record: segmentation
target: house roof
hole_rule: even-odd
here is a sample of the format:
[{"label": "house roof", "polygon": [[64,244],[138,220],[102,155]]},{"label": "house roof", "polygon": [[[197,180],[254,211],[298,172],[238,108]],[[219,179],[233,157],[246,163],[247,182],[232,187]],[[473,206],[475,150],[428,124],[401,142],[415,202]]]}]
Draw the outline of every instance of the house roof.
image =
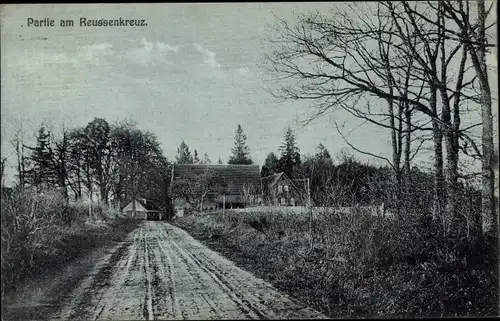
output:
[{"label": "house roof", "polygon": [[264,177],[261,179],[263,185],[266,190],[271,188],[283,177],[285,177],[299,193],[302,197],[306,198],[307,194],[307,179],[291,179],[286,176],[284,172],[280,172],[275,174]]},{"label": "house roof", "polygon": [[151,211],[161,211],[161,210],[156,203],[151,200],[149,200],[142,198],[144,199],[137,199],[137,200],[146,210]]},{"label": "house roof", "polygon": [[276,184],[278,181],[284,174],[285,173],[281,172],[279,173],[278,173],[264,177],[260,180],[262,180],[262,184],[270,187]]},{"label": "house roof", "polygon": [[212,164],[174,164],[173,175],[173,179],[191,179],[196,176],[204,173],[208,169],[212,170],[219,174],[222,179],[228,184],[228,195],[241,195],[244,186],[253,186],[255,189],[260,190],[260,170],[259,165],[234,165]]},{"label": "house roof", "polygon": [[305,199],[308,195],[308,186],[307,179],[291,179],[292,182],[296,187]]}]

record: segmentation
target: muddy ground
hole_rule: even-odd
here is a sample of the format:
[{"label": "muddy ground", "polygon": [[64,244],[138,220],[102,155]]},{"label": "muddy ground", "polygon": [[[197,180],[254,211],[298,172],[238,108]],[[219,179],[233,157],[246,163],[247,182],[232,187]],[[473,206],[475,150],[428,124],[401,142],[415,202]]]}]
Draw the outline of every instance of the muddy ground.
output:
[{"label": "muddy ground", "polygon": [[238,267],[217,253],[212,251],[193,238],[186,232],[165,222],[145,221],[123,241],[107,248],[101,248],[74,262],[63,270],[28,284],[19,290],[2,309],[3,320],[14,319],[73,320],[77,319],[94,320],[112,319],[121,320],[187,319],[278,319],[301,318],[326,318],[323,315],[280,293],[269,284]]}]

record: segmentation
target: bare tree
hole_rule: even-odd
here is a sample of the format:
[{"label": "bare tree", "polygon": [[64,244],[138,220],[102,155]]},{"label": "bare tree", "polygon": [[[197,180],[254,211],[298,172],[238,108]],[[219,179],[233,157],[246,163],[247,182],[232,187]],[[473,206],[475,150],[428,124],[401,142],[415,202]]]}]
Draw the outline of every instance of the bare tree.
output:
[{"label": "bare tree", "polygon": [[[479,81],[479,98],[475,101],[481,105],[482,125],[481,152],[473,140],[463,135],[453,140],[449,136],[450,144],[458,145],[458,138],[464,138],[473,147],[475,155],[481,159],[482,165],[482,231],[486,234],[498,236],[498,227],[494,193],[495,176],[492,161],[494,157],[492,103],[492,97],[485,57],[488,48],[495,45],[488,44],[487,31],[496,25],[496,20],[490,24],[487,24],[489,14],[491,13],[495,3],[493,0],[487,10],[484,0],[475,1],[477,16],[474,20],[469,0],[463,0],[453,1],[440,1],[438,6],[432,2],[428,2],[428,7],[437,12],[442,12],[442,19],[435,21],[429,20],[428,15],[421,13],[408,7],[410,12],[421,19],[438,27],[442,37],[449,39],[458,43],[457,48],[461,46],[463,53],[462,58],[468,54],[476,75],[472,81]],[[455,111],[459,104],[453,104]]]},{"label": "bare tree", "polygon": [[25,172],[26,174],[27,159],[25,154],[24,135],[23,129],[20,127],[17,131],[13,137],[10,142],[15,151],[16,157],[16,167],[18,182],[18,187],[22,189],[25,187],[26,183]]},{"label": "bare tree", "polygon": [[[466,141],[477,151],[477,145],[468,132],[472,127],[460,128],[460,107],[463,100],[475,100],[469,93],[475,78],[468,76],[466,65],[467,56],[461,44],[449,39],[440,26],[447,19],[444,8],[438,4],[436,9],[430,5],[410,4],[406,2],[368,4],[372,7],[351,6],[349,12],[334,9],[330,16],[318,13],[302,15],[295,26],[291,26],[285,21],[279,20],[277,30],[278,37],[270,40],[275,47],[273,53],[265,56],[266,66],[283,84],[279,91],[272,92],[275,96],[283,99],[312,100],[316,105],[306,122],[329,112],[340,108],[361,119],[391,131],[393,150],[393,161],[383,157],[394,169],[396,176],[400,175],[401,152],[404,146],[409,147],[404,156],[405,168],[409,169],[411,134],[416,131],[433,132],[435,163],[435,215],[445,209],[446,214],[444,218],[450,227],[450,218],[457,219],[455,192],[458,174],[457,169],[460,139]],[[460,51],[459,71],[455,76],[450,73]],[[446,148],[446,172],[443,174],[443,137]],[[377,12],[375,17],[369,13],[376,6]],[[388,105],[386,111],[381,108],[383,100]],[[438,99],[441,103],[443,109],[438,111]],[[403,147],[402,140],[403,134],[406,140]]]},{"label": "bare tree", "polygon": [[460,41],[469,53],[480,85],[479,101],[480,100],[482,120],[482,217],[483,233],[498,237],[498,217],[496,213],[494,190],[495,177],[494,170],[493,118],[492,113],[492,96],[485,56],[488,45],[488,40],[486,36],[486,31],[497,23],[487,26],[487,18],[494,4],[493,0],[488,10],[486,8],[484,0],[477,0],[477,18],[475,22],[471,21],[472,17],[469,11],[470,4],[468,0],[464,0],[458,1],[458,7],[448,0],[443,5],[446,11],[460,29]]}]

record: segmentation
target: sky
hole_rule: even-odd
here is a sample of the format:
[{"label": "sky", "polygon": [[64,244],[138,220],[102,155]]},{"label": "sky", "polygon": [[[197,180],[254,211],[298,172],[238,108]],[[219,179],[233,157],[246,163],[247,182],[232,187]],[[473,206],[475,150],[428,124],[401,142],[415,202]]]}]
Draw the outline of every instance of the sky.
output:
[{"label": "sky", "polygon": [[[111,123],[126,119],[136,120],[139,128],[156,134],[167,158],[173,161],[178,144],[183,140],[200,154],[208,153],[214,163],[220,156],[225,163],[230,155],[237,123],[242,125],[255,164],[262,165],[268,152],[277,152],[288,126],[295,130],[298,146],[303,154],[313,154],[318,143],[323,143],[333,156],[347,146],[336,131],[333,120],[346,124],[346,134],[353,145],[368,152],[390,157],[389,133],[373,126],[358,127],[360,121],[340,112],[328,115],[303,128],[298,123],[311,108],[310,103],[293,101],[277,102],[265,89],[267,76],[260,66],[263,52],[270,49],[264,39],[276,15],[292,22],[298,13],[313,9],[326,10],[333,5],[343,7],[344,3],[274,3],[198,3],[58,5],[3,5],[1,9],[1,109],[2,157],[9,157],[8,182],[13,176],[14,154],[8,140],[22,127],[28,141],[33,141],[37,130],[43,122],[56,133],[64,127],[84,126],[96,117],[104,118]],[[81,27],[77,24],[82,17],[89,19],[145,19],[147,27]],[[55,19],[56,27],[27,27],[28,18],[39,19]],[[75,27],[58,27],[60,19],[75,20]],[[353,152],[358,158],[373,161],[377,160]],[[496,64],[496,55],[491,60]]]}]

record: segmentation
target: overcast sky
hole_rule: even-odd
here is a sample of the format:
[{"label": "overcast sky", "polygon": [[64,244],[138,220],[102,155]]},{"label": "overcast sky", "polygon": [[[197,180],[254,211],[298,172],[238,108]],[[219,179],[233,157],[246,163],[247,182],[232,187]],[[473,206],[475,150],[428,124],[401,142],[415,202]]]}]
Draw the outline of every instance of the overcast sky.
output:
[{"label": "overcast sky", "polygon": [[[14,131],[22,125],[31,140],[40,123],[45,122],[58,131],[62,125],[67,127],[84,126],[95,117],[103,117],[111,123],[126,118],[136,120],[140,129],[153,131],[158,137],[167,158],[174,159],[177,145],[183,140],[202,155],[206,151],[214,162],[219,156],[227,162],[233,142],[234,133],[238,123],[242,125],[255,163],[261,165],[269,152],[276,152],[288,125],[295,129],[301,154],[313,153],[321,141],[334,155],[346,145],[338,135],[330,117],[346,122],[352,130],[361,122],[340,113],[325,117],[306,128],[299,128],[296,122],[308,109],[308,104],[295,102],[277,103],[264,89],[263,78],[267,77],[258,66],[265,48],[266,26],[274,21],[273,15],[292,20],[296,13],[314,9],[324,10],[333,5],[344,5],[340,3],[275,3],[186,4],[54,5],[7,5],[2,7],[1,44],[1,69],[2,73],[1,102],[2,157],[13,155],[8,141]],[[348,138],[360,149],[390,157],[389,135],[381,130],[365,126],[355,130]],[[146,19],[146,27],[81,27],[77,24],[82,16],[91,19]],[[27,27],[29,17],[36,19],[50,18],[56,20],[56,26],[43,28]],[[59,19],[73,19],[77,25],[72,28],[57,27]]]}]

